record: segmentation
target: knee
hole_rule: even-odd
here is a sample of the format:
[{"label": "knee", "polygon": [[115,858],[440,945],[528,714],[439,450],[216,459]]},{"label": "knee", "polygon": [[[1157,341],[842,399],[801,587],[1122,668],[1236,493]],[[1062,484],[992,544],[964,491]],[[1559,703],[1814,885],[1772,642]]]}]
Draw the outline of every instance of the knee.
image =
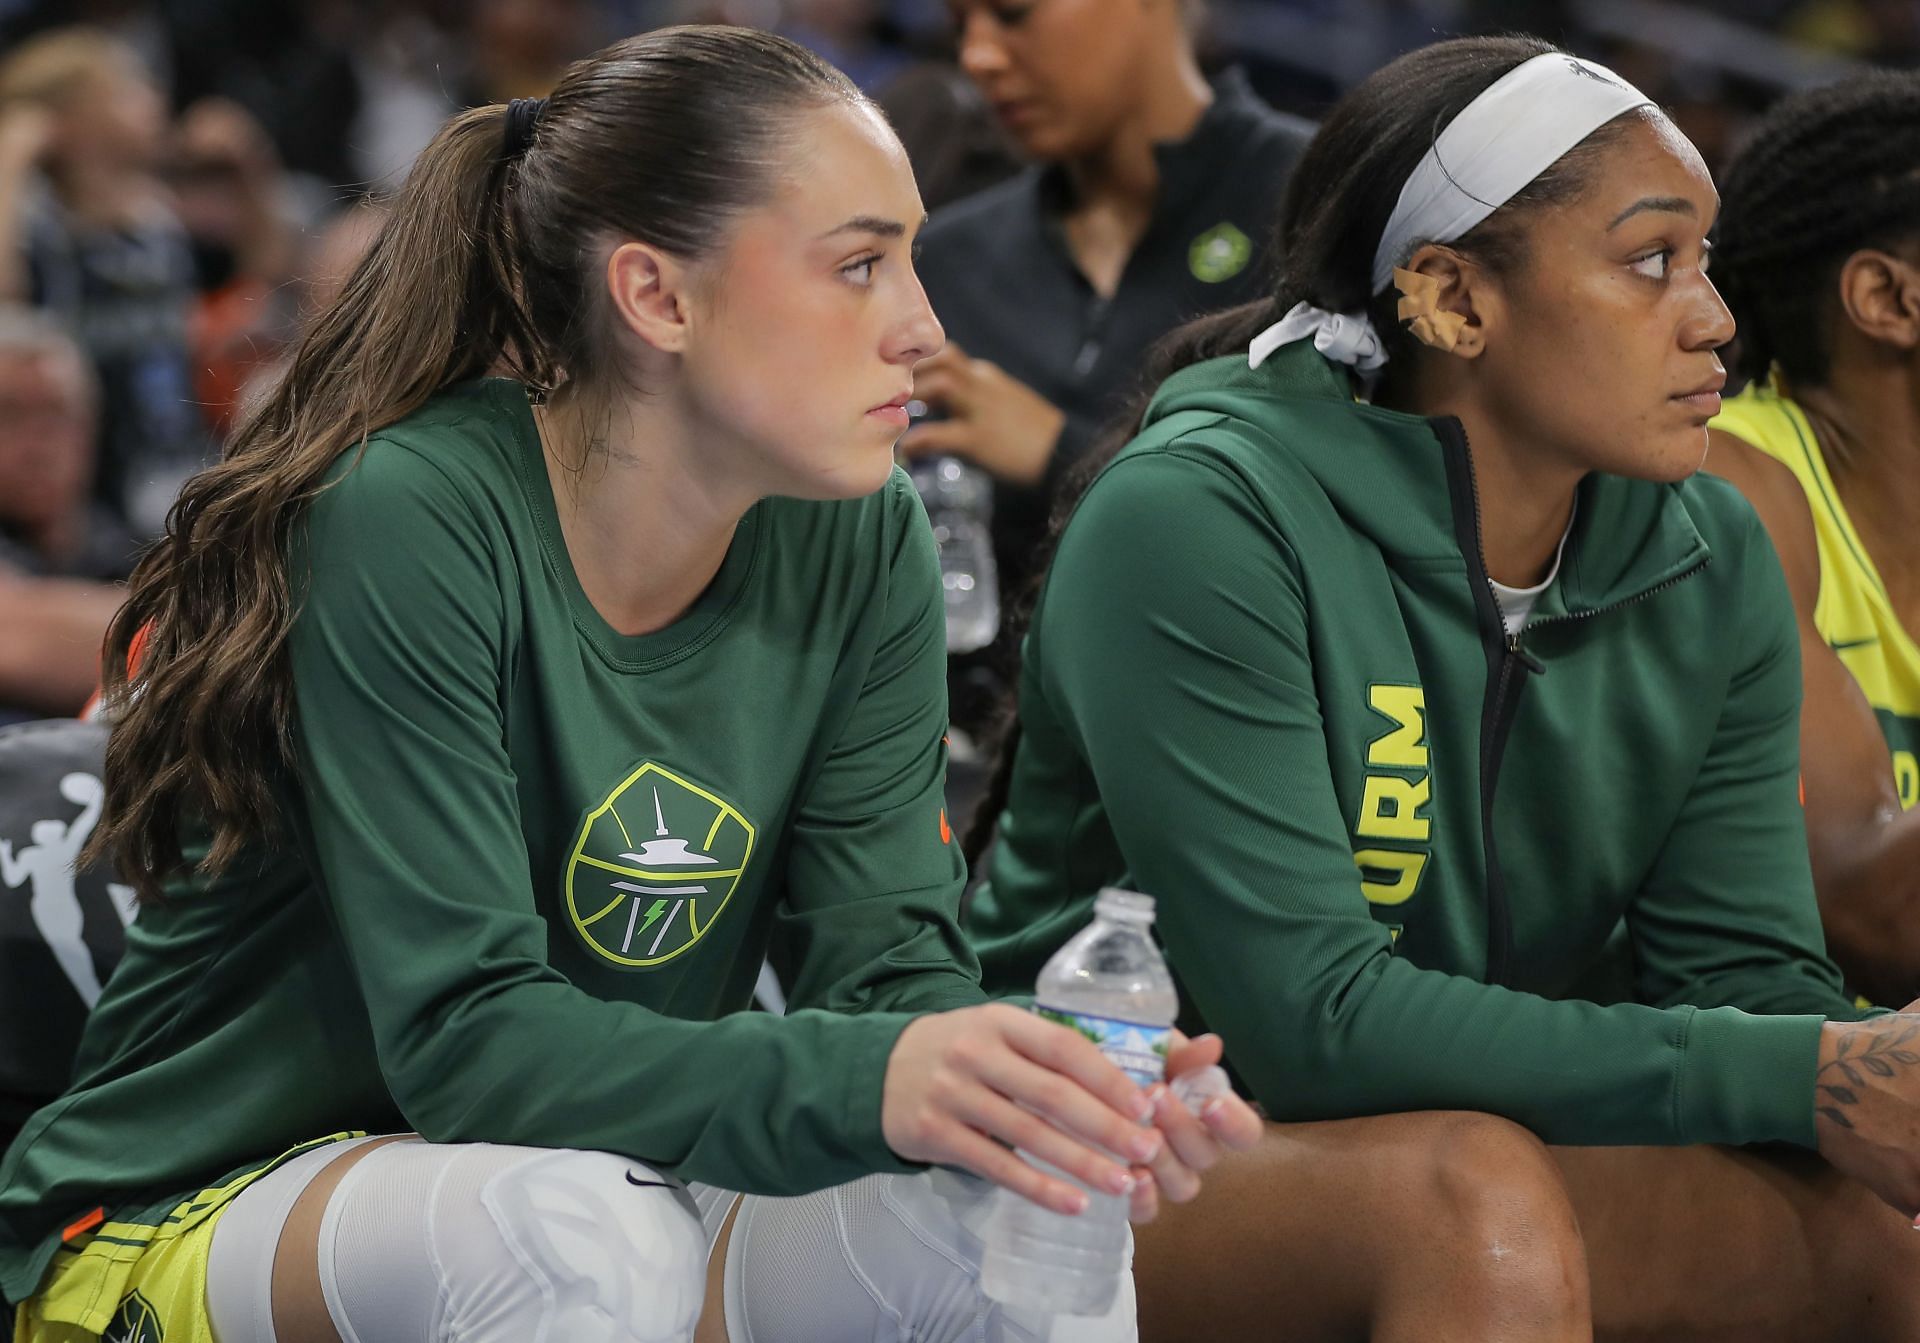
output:
[{"label": "knee", "polygon": [[1422,1229],[1422,1239],[1447,1261],[1443,1267],[1466,1292],[1500,1315],[1515,1311],[1562,1320],[1584,1320],[1589,1308],[1589,1283],[1584,1246],[1564,1179],[1546,1146],[1528,1130],[1498,1117],[1465,1113],[1427,1116],[1413,1154],[1428,1206],[1418,1213],[1438,1220],[1439,1226]]},{"label": "knee", "polygon": [[[460,1207],[458,1191],[447,1205],[436,1207],[436,1250],[466,1249],[458,1262],[442,1262],[448,1293],[453,1302],[467,1301],[481,1315],[541,1321],[539,1336],[604,1343],[681,1343],[692,1338],[705,1291],[706,1237],[688,1195],[650,1169],[613,1154],[591,1151],[556,1151],[508,1163],[469,1185],[480,1207]],[[493,1248],[496,1236],[522,1272],[503,1277]],[[470,1268],[473,1293],[462,1293],[456,1284]]]},{"label": "knee", "polygon": [[1813,1275],[1826,1308],[1852,1312],[1844,1321],[1845,1336],[1862,1340],[1905,1340],[1920,1337],[1920,1238],[1914,1235],[1908,1219],[1880,1200],[1872,1191],[1814,1158],[1776,1157],[1774,1163],[1798,1177],[1807,1205],[1803,1218],[1806,1242],[1814,1251]]},{"label": "knee", "polygon": [[[799,1198],[745,1198],[737,1215],[727,1256],[725,1297],[728,1316],[748,1338],[778,1338],[787,1343],[843,1343],[850,1339],[911,1339],[924,1343],[1036,1343],[1051,1336],[1049,1317],[1005,1307],[984,1297],[979,1284],[983,1231],[994,1193],[989,1185],[948,1171],[938,1170],[911,1176],[879,1175]],[[1133,1336],[1129,1327],[1121,1334],[1097,1331],[1083,1335],[1092,1340]],[[1132,1295],[1123,1292],[1129,1322]]]},{"label": "knee", "polygon": [[322,1287],[340,1334],[346,1338],[457,1338],[482,1343],[547,1337],[589,1343],[688,1343],[705,1295],[705,1237],[690,1197],[646,1167],[605,1152],[403,1141],[381,1146],[348,1171],[331,1195],[317,1245]]}]

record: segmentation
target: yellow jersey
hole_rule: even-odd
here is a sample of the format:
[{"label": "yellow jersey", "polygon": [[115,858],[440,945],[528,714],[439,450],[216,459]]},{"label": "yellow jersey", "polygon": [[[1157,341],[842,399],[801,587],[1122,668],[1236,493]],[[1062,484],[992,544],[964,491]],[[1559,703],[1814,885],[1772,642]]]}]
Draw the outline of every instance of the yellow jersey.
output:
[{"label": "yellow jersey", "polygon": [[1772,388],[1755,384],[1727,402],[1710,427],[1735,435],[1785,465],[1794,473],[1807,497],[1815,526],[1821,581],[1814,618],[1817,631],[1852,673],[1874,710],[1892,754],[1893,768],[1902,805],[1911,808],[1920,800],[1920,647],[1895,613],[1883,583],[1840,498],[1812,428],[1799,405]]}]

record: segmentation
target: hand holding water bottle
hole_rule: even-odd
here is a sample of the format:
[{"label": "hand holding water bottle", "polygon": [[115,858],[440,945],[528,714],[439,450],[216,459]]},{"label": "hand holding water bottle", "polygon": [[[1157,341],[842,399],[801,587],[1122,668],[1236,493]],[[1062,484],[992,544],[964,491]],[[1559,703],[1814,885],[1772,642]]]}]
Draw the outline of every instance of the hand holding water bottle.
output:
[{"label": "hand holding water bottle", "polygon": [[[881,1126],[891,1149],[906,1159],[963,1168],[1035,1202],[1068,1214],[1086,1210],[1087,1189],[1130,1184],[1130,1220],[1145,1222],[1155,1217],[1162,1197],[1181,1203],[1195,1196],[1202,1173],[1227,1150],[1247,1150],[1260,1138],[1261,1122],[1248,1105],[1225,1089],[1198,1107],[1182,1103],[1177,1087],[1141,1090],[1081,1035],[1012,1006],[997,1004],[928,1015],[912,1023],[897,1041],[886,1075]],[[1218,1077],[1219,1038],[1210,1034],[1189,1042],[1175,1031],[1168,1057],[1168,1079]],[[1073,1181],[1044,1173],[1008,1148],[1033,1152]],[[1138,1140],[1152,1156],[1114,1159]]]},{"label": "hand holding water bottle", "polygon": [[[1073,1215],[1087,1208],[1089,1187],[1125,1195],[1135,1182],[1129,1165],[1150,1163],[1161,1155],[1166,1140],[1150,1126],[1153,1102],[1088,1040],[1012,1005],[994,1004],[919,1017],[902,1032],[889,1060],[883,1091],[882,1130],[890,1148],[903,1158],[960,1167],[1048,1208]],[[1023,1162],[1009,1147],[1035,1152],[1060,1176]]]},{"label": "hand holding water bottle", "polygon": [[[1095,1182],[1053,1157],[1062,1132],[1015,1140],[1024,1158],[1045,1174],[1080,1181],[1086,1206],[1078,1212],[1056,1201],[1037,1203],[1001,1193],[984,1234],[982,1286],[988,1296],[1011,1305],[1073,1315],[1100,1315],[1111,1307],[1125,1273],[1127,1222],[1152,1217],[1160,1195],[1182,1202],[1198,1193],[1201,1174],[1228,1148],[1252,1147],[1262,1130],[1255,1114],[1226,1087],[1218,1070],[1221,1044],[1214,1036],[1190,1043],[1171,1028],[1178,1006],[1171,976],[1150,935],[1154,901],[1133,893],[1107,889],[1097,898],[1095,922],[1060,949],[1041,972],[1034,1013],[1082,1036],[1135,1084],[1148,1109],[1140,1118],[1151,1138],[1136,1148],[1104,1135],[1088,1135],[1112,1153],[1130,1153],[1137,1164],[1132,1190],[1115,1181]],[[1198,1089],[1196,1114],[1177,1092]],[[1002,1179],[1005,1188],[1022,1194],[1019,1184]]]},{"label": "hand holding water bottle", "polygon": [[1148,1221],[1157,1212],[1159,1196],[1177,1203],[1189,1201],[1200,1192],[1202,1173],[1212,1168],[1225,1152],[1251,1150],[1261,1138],[1263,1122],[1249,1104],[1234,1093],[1220,1064],[1224,1046],[1218,1035],[1206,1034],[1191,1040],[1175,1029],[1166,1061],[1165,1084],[1147,1089],[1154,1108],[1153,1124],[1164,1135],[1163,1153],[1150,1165],[1151,1182],[1143,1181],[1144,1192],[1153,1197],[1144,1212],[1136,1198],[1130,1219],[1136,1223]]}]

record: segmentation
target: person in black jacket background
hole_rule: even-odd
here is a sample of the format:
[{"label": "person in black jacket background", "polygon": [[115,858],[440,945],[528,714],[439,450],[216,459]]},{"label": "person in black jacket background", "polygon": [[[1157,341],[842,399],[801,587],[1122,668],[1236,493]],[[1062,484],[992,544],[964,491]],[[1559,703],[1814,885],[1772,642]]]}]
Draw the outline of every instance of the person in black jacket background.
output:
[{"label": "person in black jacket background", "polygon": [[[1269,234],[1288,177],[1313,127],[1267,107],[1235,69],[1208,83],[1196,54],[1191,0],[953,0],[962,66],[1033,166],[1012,180],[937,212],[923,235],[921,278],[949,338],[947,348],[916,370],[916,394],[936,416],[906,434],[904,456],[951,454],[981,465],[995,477],[994,543],[1006,610],[1031,577],[1055,488],[1128,398],[1151,343],[1186,319],[1257,298],[1277,259]],[[971,693],[964,673],[955,684],[955,720],[969,727],[985,697]]]}]

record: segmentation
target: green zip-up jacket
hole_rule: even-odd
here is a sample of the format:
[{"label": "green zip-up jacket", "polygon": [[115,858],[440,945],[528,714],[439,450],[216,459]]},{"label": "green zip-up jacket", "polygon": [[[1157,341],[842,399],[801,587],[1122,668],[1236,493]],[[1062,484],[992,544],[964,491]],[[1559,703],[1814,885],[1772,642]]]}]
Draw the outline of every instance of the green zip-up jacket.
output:
[{"label": "green zip-up jacket", "polygon": [[[1594,474],[1584,482],[1560,572],[1518,638],[1508,638],[1484,568],[1470,449],[1461,427],[1354,402],[1343,373],[1302,342],[1251,371],[1244,356],[1195,365],[1162,386],[1142,433],[1093,484],[1065,532],[1025,649],[1019,747],[1000,849],[970,926],[992,990],[1027,989],[1050,951],[1085,921],[1099,885],[1125,883],[1158,897],[1160,930],[1194,1024],[1220,1031],[1237,1074],[1275,1118],[1310,1119],[1441,1107],[1510,1116],[1553,1143],[1814,1142],[1814,1072],[1822,1019],[1854,1016],[1823,948],[1797,795],[1798,656],[1792,609],[1779,563],[1753,513],[1730,486],[1704,475],[1670,486]],[[1634,958],[1633,1001],[1604,1005],[1577,996],[1623,918]]]},{"label": "green zip-up jacket", "polygon": [[[881,1133],[882,1080],[894,1042],[914,1014],[986,1001],[956,918],[965,869],[944,816],[945,659],[937,558],[924,511],[902,472],[869,498],[829,503],[770,498],[747,512],[709,589],[669,628],[632,637],[612,629],[584,595],[567,552],[524,388],[490,379],[453,389],[343,458],[305,519],[292,567],[305,593],[290,639],[301,769],[278,841],[214,882],[183,883],[129,929],[128,950],[87,1025],[71,1092],[33,1116],[0,1164],[0,1294],[17,1301],[33,1291],[62,1228],[100,1207],[112,1222],[153,1223],[194,1190],[337,1130],[418,1131],[428,1138],[612,1150],[725,1188],[788,1195],[904,1167]],[[770,945],[795,966],[788,1017],[743,1011]]]}]

